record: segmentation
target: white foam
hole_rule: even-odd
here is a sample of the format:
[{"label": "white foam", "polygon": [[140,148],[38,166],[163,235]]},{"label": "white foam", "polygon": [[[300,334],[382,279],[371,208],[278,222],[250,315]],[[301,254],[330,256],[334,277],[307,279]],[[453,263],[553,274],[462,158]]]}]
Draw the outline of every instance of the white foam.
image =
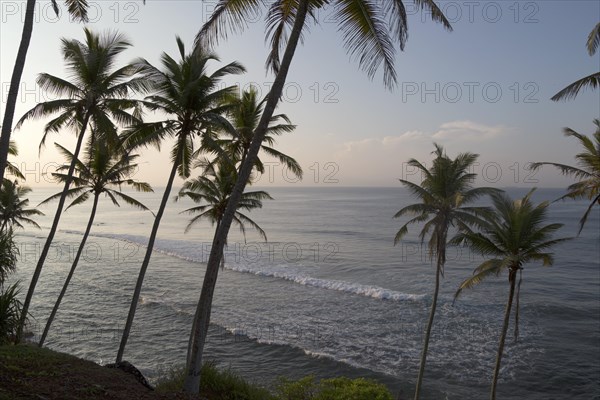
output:
[{"label": "white foam", "polygon": [[[285,266],[255,264],[247,265],[226,263],[225,269],[240,273],[244,273],[285,280],[298,284],[311,287],[342,292],[382,300],[401,302],[406,301],[423,301],[428,295],[404,293],[372,285],[367,285],[339,280],[315,278]],[[157,240],[153,251],[194,263],[205,263],[206,261],[200,252],[198,255],[199,247],[182,241],[166,240]],[[116,239],[145,246],[148,238],[132,235],[121,235],[97,233],[93,236]]]}]

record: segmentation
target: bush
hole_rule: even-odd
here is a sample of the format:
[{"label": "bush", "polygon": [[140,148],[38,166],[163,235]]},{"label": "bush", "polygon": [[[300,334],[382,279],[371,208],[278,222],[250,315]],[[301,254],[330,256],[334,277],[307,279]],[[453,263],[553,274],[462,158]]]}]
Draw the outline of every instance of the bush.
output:
[{"label": "bush", "polygon": [[16,270],[17,259],[18,253],[18,248],[14,242],[13,233],[9,230],[7,231],[0,231],[0,289],[1,289],[8,275]]},{"label": "bush", "polygon": [[[212,362],[204,363],[201,373],[201,386],[200,390],[203,395],[209,394],[211,399],[218,400],[275,400],[268,390],[247,382],[230,370],[219,371]],[[160,379],[156,386],[156,390],[160,392],[176,392],[181,391],[183,384],[186,371],[184,367],[170,371],[165,379]]]},{"label": "bush", "polygon": [[394,400],[391,394],[385,386],[374,381],[362,378],[355,379],[351,379],[343,377],[322,380],[317,384],[312,376],[308,376],[298,381],[291,381],[284,379],[279,384],[276,389],[278,395],[281,400]]},{"label": "bush", "polygon": [[18,282],[17,282],[0,291],[0,344],[6,344],[14,341],[17,331],[22,313],[22,302],[17,298],[19,294]]}]

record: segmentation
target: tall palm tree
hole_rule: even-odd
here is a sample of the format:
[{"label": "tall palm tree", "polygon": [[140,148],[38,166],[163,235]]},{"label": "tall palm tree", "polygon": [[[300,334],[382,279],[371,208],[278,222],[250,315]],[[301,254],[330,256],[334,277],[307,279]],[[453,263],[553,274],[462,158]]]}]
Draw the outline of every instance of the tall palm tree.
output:
[{"label": "tall palm tree", "polygon": [[[52,225],[34,272],[23,306],[23,315],[27,314],[31,299],[59,222],[81,147],[89,125],[93,126],[93,141],[100,140],[111,142],[117,142],[117,129],[114,122],[125,125],[133,124],[139,116],[136,110],[139,102],[129,99],[133,92],[146,90],[147,81],[138,77],[131,77],[137,71],[131,64],[115,69],[116,57],[131,45],[122,35],[115,32],[109,32],[101,36],[85,28],[85,41],[62,39],[62,54],[67,67],[70,81],[45,73],[38,75],[37,83],[42,89],[62,98],[41,103],[30,110],[21,118],[16,127],[20,127],[27,120],[57,115],[45,125],[40,149],[44,146],[47,134],[58,132],[65,128],[74,129],[77,133],[77,143],[64,185]],[[22,325],[19,331],[18,340],[22,332]],[[126,111],[133,108],[133,114]]]},{"label": "tall palm tree", "polygon": [[[593,89],[600,86],[600,71],[599,71],[576,81],[566,87],[553,96],[550,100],[556,101],[574,99],[582,89],[589,87],[589,88]],[[600,21],[592,30],[588,36],[588,39],[586,45],[589,55],[593,56],[596,52],[600,43]]]},{"label": "tall palm tree", "polygon": [[[307,29],[307,16],[312,16],[316,23],[316,12],[326,6],[331,6],[343,37],[345,48],[371,79],[383,63],[384,67],[383,80],[386,87],[393,87],[397,80],[394,65],[396,43],[402,50],[407,38],[407,16],[402,0],[376,2],[367,0],[278,0],[271,3],[267,16],[267,35],[271,44],[271,51],[267,59],[267,66],[276,74],[246,158],[240,167],[237,181],[231,196],[221,224],[215,233],[199,300],[192,334],[195,338],[191,360],[184,383],[184,391],[198,394],[203,350],[210,321],[212,302],[222,252],[233,218],[235,210],[250,176],[256,164],[256,160],[271,119],[282,95],[288,72],[303,31]],[[219,0],[213,14],[199,32],[196,42],[212,44],[227,36],[228,30],[241,31],[246,25],[247,17],[257,14],[264,2],[256,0]],[[430,12],[433,20],[440,22],[450,31],[452,27],[433,0],[412,0],[421,8]]]},{"label": "tall palm tree", "polygon": [[[219,226],[221,222],[230,197],[237,178],[237,172],[234,159],[229,160],[221,159],[219,161],[206,164],[200,162],[198,166],[205,168],[203,174],[196,178],[185,182],[176,199],[177,200],[186,197],[201,205],[185,210],[181,213],[196,214],[190,221],[186,228],[186,234],[192,226],[203,219],[207,219],[213,225]],[[255,229],[266,242],[267,236],[263,229],[251,219],[239,210],[250,211],[257,208],[262,208],[262,200],[273,198],[265,191],[254,191],[252,192],[244,192],[235,213],[234,221],[239,227],[242,234],[246,239],[246,223]],[[193,337],[190,337],[188,348],[188,363],[190,362],[191,352],[193,344]],[[225,259],[222,253],[221,258],[221,266],[224,267]]]},{"label": "tall palm tree", "polygon": [[163,196],[152,228],[143,262],[140,270],[116,359],[117,363],[121,362],[133,322],[145,274],[149,264],[157,232],[177,173],[184,178],[189,177],[194,153],[194,139],[211,134],[220,127],[227,125],[227,121],[222,115],[228,108],[221,105],[224,98],[233,92],[234,86],[219,89],[220,80],[228,75],[244,73],[245,69],[240,63],[233,62],[224,66],[209,75],[208,68],[212,62],[219,62],[218,57],[214,53],[206,51],[199,47],[190,53],[186,53],[183,41],[176,37],[180,58],[178,62],[166,53],[162,54],[163,71],[155,67],[147,61],[142,59],[137,62],[137,66],[144,76],[153,86],[156,92],[145,99],[145,104],[150,110],[164,113],[167,117],[162,121],[139,124],[126,133],[126,143],[132,147],[158,145],[167,137],[175,138],[175,143],[171,150],[171,170]]},{"label": "tall palm tree", "polygon": [[583,152],[575,156],[577,167],[557,163],[547,162],[537,162],[531,164],[531,168],[535,170],[544,165],[551,165],[559,169],[563,175],[573,176],[579,180],[567,188],[568,192],[558,200],[569,198],[574,199],[586,198],[591,201],[586,211],[580,221],[580,226],[578,234],[580,234],[594,205],[600,205],[600,119],[595,119],[596,130],[592,139],[584,135],[580,134],[569,128],[564,128],[564,135],[568,137],[576,137],[584,148]]},{"label": "tall palm tree", "polygon": [[[73,206],[84,203],[93,195],[93,203],[88,223],[69,272],[61,291],[56,301],[39,342],[39,347],[43,346],[49,330],[77,266],[95,218],[100,195],[104,193],[116,206],[120,206],[119,200],[140,209],[149,211],[147,207],[135,199],[121,191],[121,186],[127,186],[142,192],[153,192],[149,184],[131,179],[132,175],[136,172],[138,165],[134,162],[138,156],[117,150],[111,149],[103,142],[96,141],[90,148],[87,163],[76,159],[75,175],[73,179],[73,188],[69,189],[67,196],[74,199],[66,210]],[[53,176],[60,182],[64,182],[69,179],[68,175],[60,172],[66,170],[67,166],[62,166]],[[55,145],[68,161],[72,161],[75,155],[59,144]],[[61,197],[62,191],[42,201],[41,205]]]},{"label": "tall palm tree", "polygon": [[[7,162],[7,158],[10,153],[10,139],[18,93],[22,75],[25,65],[26,58],[33,30],[36,0],[27,0],[22,35],[10,83],[4,114],[0,139],[0,182],[3,181],[5,170],[8,166]],[[88,20],[87,12],[88,4],[87,0],[65,0],[69,14],[74,21],[87,22]],[[51,0],[55,13],[59,16],[59,9],[56,0]]]},{"label": "tall palm tree", "polygon": [[420,170],[424,177],[420,185],[403,179],[399,180],[416,197],[422,202],[406,206],[395,214],[394,218],[412,215],[413,217],[400,228],[395,237],[394,242],[395,246],[407,234],[409,225],[417,223],[425,223],[419,235],[422,242],[430,235],[428,244],[430,257],[436,257],[436,263],[435,286],[423,346],[414,398],[419,399],[424,374],[430,337],[437,305],[437,301],[439,292],[440,280],[444,273],[448,232],[453,227],[461,229],[470,225],[480,225],[482,216],[489,210],[484,207],[472,207],[466,206],[483,196],[496,192],[494,188],[474,188],[473,184],[476,174],[468,172],[474,167],[478,155],[470,153],[461,153],[454,159],[449,158],[440,145],[435,144],[434,158],[431,168],[427,169],[423,164],[412,158],[407,164]]},{"label": "tall palm tree", "polygon": [[453,239],[453,243],[463,243],[485,256],[493,257],[479,265],[473,272],[473,276],[463,281],[455,295],[455,300],[464,289],[471,288],[492,275],[498,276],[507,269],[510,287],[498,349],[492,383],[490,399],[495,400],[497,384],[510,317],[516,287],[515,339],[518,332],[518,318],[520,279],[517,286],[516,281],[517,273],[521,274],[525,264],[531,262],[540,262],[545,266],[553,265],[553,254],[547,251],[557,244],[569,239],[552,239],[552,235],[563,225],[554,223],[546,225],[548,202],[543,202],[535,206],[530,199],[534,189],[521,199],[512,201],[505,193],[496,193],[492,195],[495,213],[487,219],[480,233],[470,230],[466,230],[460,233]]},{"label": "tall palm tree", "polygon": [[0,193],[0,234],[7,234],[16,226],[22,229],[24,223],[35,227],[39,229],[41,227],[30,217],[38,215],[45,215],[37,209],[28,209],[29,199],[24,197],[33,190],[26,186],[19,185],[17,181],[12,181],[4,179]]},{"label": "tall palm tree", "polygon": [[[256,88],[250,88],[239,95],[237,93],[226,100],[231,107],[228,116],[234,130],[223,129],[221,139],[216,140],[217,148],[223,150],[222,155],[238,160],[240,164],[246,159],[252,141],[253,135],[264,109],[266,98],[259,100]],[[302,177],[302,169],[298,162],[293,158],[277,150],[273,147],[275,143],[275,137],[293,131],[296,127],[285,114],[273,115],[271,120],[261,146],[261,150],[268,155],[277,159],[287,168],[300,178]],[[264,173],[264,166],[262,160],[257,156],[256,163],[256,170],[260,173]],[[211,145],[204,148],[210,149]],[[221,154],[218,149],[216,153]]]}]

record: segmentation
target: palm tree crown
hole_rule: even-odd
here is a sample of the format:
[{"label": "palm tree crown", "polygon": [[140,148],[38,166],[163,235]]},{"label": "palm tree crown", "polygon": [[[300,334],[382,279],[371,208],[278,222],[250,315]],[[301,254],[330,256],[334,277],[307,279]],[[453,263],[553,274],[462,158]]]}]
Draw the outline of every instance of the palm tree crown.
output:
[{"label": "palm tree crown", "polygon": [[435,144],[436,149],[433,153],[435,157],[431,169],[414,159],[408,160],[408,165],[416,168],[423,174],[424,178],[420,185],[403,179],[399,179],[415,197],[419,198],[421,202],[404,207],[395,214],[394,218],[410,215],[415,216],[400,228],[393,240],[396,245],[408,232],[408,227],[412,224],[426,222],[419,235],[422,242],[430,233],[429,248],[431,257],[435,254],[441,255],[440,249],[446,245],[446,239],[449,227],[454,226],[461,228],[468,225],[477,225],[481,222],[480,218],[489,210],[484,207],[465,207],[483,196],[497,192],[497,189],[484,187],[480,188],[472,187],[477,174],[469,172],[473,167],[478,155],[471,153],[461,153],[454,159],[449,158],[445,153],[442,146]]},{"label": "palm tree crown", "polygon": [[[207,219],[213,224],[220,224],[226,207],[237,178],[237,172],[233,164],[222,161],[216,165],[214,163],[209,165],[202,175],[192,180],[185,182],[176,199],[187,197],[197,203],[204,203],[183,211],[189,214],[196,214],[190,221],[186,228],[186,232],[196,223],[203,219]],[[257,208],[262,208],[262,200],[273,199],[266,191],[254,191],[250,192],[244,192],[236,210],[233,221],[239,226],[241,233],[245,236],[245,223],[256,229],[263,239],[267,240],[266,234],[262,228],[240,210],[250,211]]]},{"label": "palm tree crown", "polygon": [[[134,65],[128,65],[115,69],[116,57],[132,44],[122,35],[113,31],[100,36],[85,27],[85,42],[62,38],[62,54],[68,70],[70,81],[45,73],[39,74],[37,81],[42,90],[61,98],[40,103],[23,115],[16,125],[18,129],[25,121],[59,114],[45,125],[43,138],[40,144],[40,150],[45,144],[48,133],[58,133],[64,128],[72,128],[79,134],[87,128],[88,120],[93,125],[94,139],[103,139],[116,142],[117,136],[117,129],[114,122],[124,125],[130,125],[136,122],[139,116],[139,101],[129,99],[133,93],[147,91],[147,81],[139,77],[132,77],[136,71]],[[125,110],[134,109],[133,115]]]},{"label": "palm tree crown", "polygon": [[176,142],[171,151],[172,162],[178,166],[179,175],[185,178],[189,177],[193,157],[196,152],[194,138],[204,138],[206,143],[210,143],[210,137],[218,129],[224,127],[231,129],[228,122],[223,116],[229,107],[223,105],[223,100],[234,92],[235,86],[219,89],[221,79],[230,74],[239,74],[245,72],[245,68],[237,62],[230,63],[209,74],[208,69],[211,62],[218,62],[219,58],[215,54],[198,47],[190,53],[186,53],[183,41],[178,36],[176,39],[181,60],[177,61],[164,52],[161,58],[163,66],[162,71],[143,59],[137,61],[135,65],[156,92],[145,98],[144,105],[152,111],[160,111],[169,117],[161,121],[136,124],[125,133],[125,141],[131,146],[144,146],[153,145],[158,147],[166,137],[176,137]]},{"label": "palm tree crown", "polygon": [[[230,95],[225,101],[229,108],[227,113],[233,129],[224,129],[220,132],[225,136],[215,141],[218,146],[215,151],[214,146],[207,145],[206,148],[226,158],[231,157],[241,163],[247,156],[254,134],[263,111],[266,98],[259,101],[257,90],[253,87],[239,95]],[[275,143],[275,137],[292,131],[296,128],[285,114],[279,114],[271,117],[271,121],[267,129],[261,148],[266,154],[277,159],[285,167],[301,179],[303,172],[301,167],[295,159],[277,150],[273,147]],[[257,172],[264,173],[264,166],[261,159],[257,158],[255,165]]]},{"label": "palm tree crown", "polygon": [[537,169],[544,165],[551,165],[559,169],[563,175],[572,176],[579,180],[567,188],[568,192],[558,200],[568,198],[575,199],[586,198],[591,201],[586,211],[580,221],[579,234],[581,232],[594,205],[600,205],[600,119],[595,119],[596,130],[591,139],[584,135],[580,134],[569,128],[564,128],[564,135],[568,137],[576,137],[584,148],[584,151],[575,156],[577,167],[558,163],[546,162],[538,162],[530,164],[532,169]]},{"label": "palm tree crown", "polygon": [[[600,87],[600,71],[599,71],[576,81],[566,87],[553,96],[551,100],[556,101],[573,99],[578,95],[580,91],[588,87],[592,89]],[[587,40],[586,45],[589,55],[593,56],[596,52],[600,43],[600,22],[595,25],[595,26],[590,33]]]},{"label": "palm tree crown", "polygon": [[23,197],[32,191],[29,187],[19,185],[17,181],[12,181],[4,179],[0,193],[0,234],[10,230],[15,226],[23,229],[23,223],[31,225],[39,229],[40,227],[31,217],[37,215],[45,215],[37,209],[28,209],[29,199]]},{"label": "palm tree crown", "polygon": [[[403,51],[407,38],[407,13],[402,0],[379,1],[363,0],[306,0],[308,4],[307,13],[316,25],[318,12],[327,6],[333,9],[333,17],[342,35],[344,46],[352,58],[357,61],[360,67],[372,79],[383,63],[383,79],[386,86],[391,87],[395,85],[397,80],[394,64],[396,53],[396,45]],[[254,0],[219,0],[210,19],[204,25],[198,34],[196,41],[213,46],[220,38],[226,38],[228,31],[238,32],[243,30],[252,16],[259,15],[265,2]],[[277,74],[281,65],[280,54],[285,48],[300,6],[299,0],[276,0],[270,5],[266,17],[266,41],[270,42],[271,49],[266,62],[267,67]],[[442,23],[445,28],[451,31],[452,27],[449,22],[433,0],[413,0],[417,6],[428,11],[434,21]],[[303,30],[309,29],[305,20]]]},{"label": "palm tree crown", "polygon": [[[74,199],[66,209],[85,202],[89,199],[90,195],[97,196],[103,193],[109,198],[114,205],[120,206],[119,200],[139,209],[149,211],[147,207],[135,199],[121,191],[122,186],[128,186],[140,192],[154,192],[148,183],[137,181],[129,177],[137,170],[138,166],[134,161],[140,156],[133,154],[109,149],[103,142],[96,142],[88,148],[87,162],[76,159],[75,175],[73,179],[73,186],[68,192],[67,196]],[[60,182],[67,181],[67,175],[63,172],[69,167],[63,164],[52,176]],[[69,162],[75,155],[59,144],[54,144]],[[45,204],[58,198],[63,194],[61,192],[47,198],[41,204]]]}]

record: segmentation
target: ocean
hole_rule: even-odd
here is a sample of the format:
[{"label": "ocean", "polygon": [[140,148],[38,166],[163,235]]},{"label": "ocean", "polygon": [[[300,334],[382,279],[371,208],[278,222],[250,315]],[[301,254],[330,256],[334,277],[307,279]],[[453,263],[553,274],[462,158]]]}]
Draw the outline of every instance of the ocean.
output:
[{"label": "ocean", "polygon": [[[231,230],[225,268],[219,274],[205,358],[265,386],[275,385],[280,377],[297,378],[312,374],[319,378],[341,375],[379,380],[403,399],[412,397],[434,281],[435,266],[417,237],[419,226],[412,227],[406,239],[394,247],[392,239],[404,220],[393,219],[394,212],[414,201],[403,188],[281,187],[265,189],[275,198],[249,214],[267,233],[268,243],[248,228],[246,241],[235,226]],[[556,247],[554,266],[526,265],[523,272],[519,341],[513,340],[511,323],[500,376],[499,399],[600,399],[600,209],[596,207],[580,237]],[[81,260],[46,341],[46,346],[100,363],[113,363],[152,222],[152,215],[123,205],[119,209],[103,198]],[[125,356],[151,380],[184,363],[192,318],[199,295],[214,228],[204,220],[184,234],[189,215],[179,213],[193,204],[188,199],[169,203],[161,225]],[[458,285],[483,258],[464,248],[450,247],[441,290],[424,381],[423,399],[483,399],[488,395],[508,288],[507,275],[491,279],[452,302]],[[30,307],[34,331],[39,335],[61,288],[82,235],[91,208],[89,204],[65,211]],[[40,208],[47,216],[36,219],[43,228],[18,231],[19,263],[14,279],[20,279],[26,292],[57,203]],[[549,221],[566,224],[557,237],[575,236],[586,201],[553,202]],[[156,187],[156,193],[134,195],[155,211],[163,193]],[[564,192],[559,189],[539,189],[533,200],[555,200]],[[32,206],[59,190],[43,188],[29,194]],[[528,189],[506,189],[511,196],[522,196]]]}]

